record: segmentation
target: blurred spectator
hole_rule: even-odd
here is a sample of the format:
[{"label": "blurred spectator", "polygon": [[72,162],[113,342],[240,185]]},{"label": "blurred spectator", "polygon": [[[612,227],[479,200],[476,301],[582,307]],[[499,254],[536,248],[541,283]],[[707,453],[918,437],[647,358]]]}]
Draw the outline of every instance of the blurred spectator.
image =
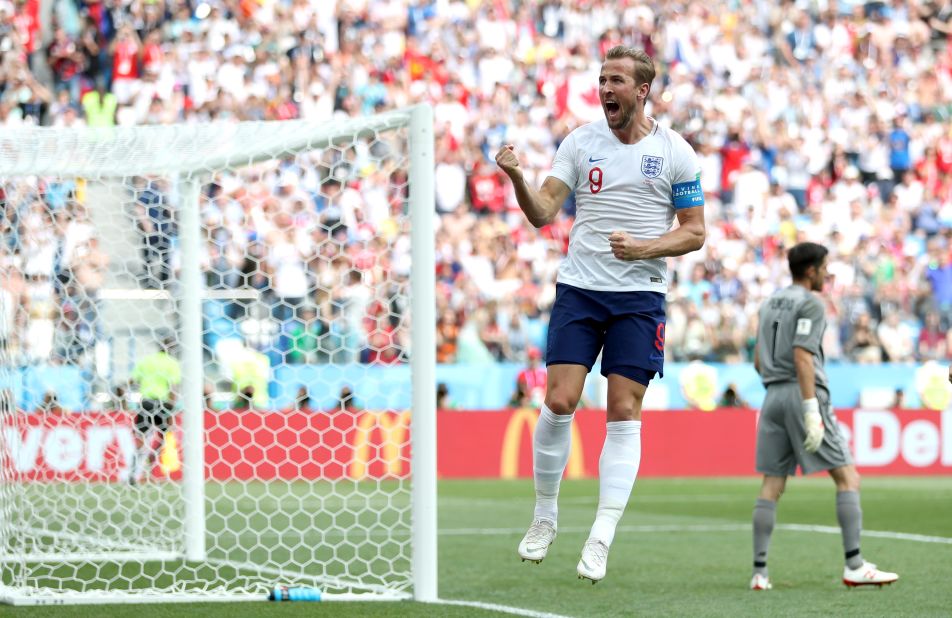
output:
[{"label": "blurred spectator", "polygon": [[59,403],[56,393],[48,390],[44,395],[42,400],[39,404],[36,411],[38,413],[52,415],[59,415],[63,414],[63,410]]},{"label": "blurred spectator", "polygon": [[508,345],[508,339],[503,329],[499,324],[497,308],[495,302],[490,302],[487,306],[484,316],[484,320],[480,326],[480,339],[492,356],[498,361],[502,361],[513,357]]},{"label": "blurred spectator", "polygon": [[487,318],[485,308],[478,308],[468,316],[459,331],[456,361],[462,364],[483,365],[495,363],[495,358],[485,344],[480,334],[481,326]]},{"label": "blurred spectator", "polygon": [[713,290],[713,286],[707,278],[707,273],[704,264],[695,264],[691,272],[691,279],[683,284],[683,294],[699,308],[702,304],[705,296],[710,296]]},{"label": "blurred spectator", "polygon": [[223,376],[230,381],[236,404],[248,408],[254,407],[260,409],[266,408],[269,402],[268,383],[271,374],[270,361],[268,356],[234,339],[230,339],[222,342],[219,346],[218,353]]},{"label": "blurred spectator", "polygon": [[81,103],[87,126],[92,127],[110,127],[116,125],[118,106],[118,100],[114,94],[106,89],[104,83],[100,81],[95,89],[87,91],[81,98]]},{"label": "blurred spectator", "polygon": [[172,274],[172,253],[173,239],[176,234],[172,208],[169,202],[167,184],[164,179],[139,177],[134,182],[135,205],[138,227],[142,234],[142,249],[144,269],[141,274],[143,286],[150,288],[164,289]]},{"label": "blurred spectator", "polygon": [[736,385],[732,383],[726,387],[721,396],[718,403],[718,407],[729,408],[750,408],[749,404],[742,398]]},{"label": "blurred spectator", "polygon": [[705,360],[709,359],[714,347],[715,339],[710,326],[706,324],[699,314],[698,308],[690,302],[687,306],[686,319],[684,325],[684,334],[681,340],[681,346],[675,353],[681,356],[680,360]]},{"label": "blurred spectator", "polygon": [[71,100],[78,101],[80,96],[80,79],[84,61],[84,55],[76,40],[63,28],[57,28],[54,32],[52,41],[47,48],[47,63],[53,73],[55,93],[65,90],[68,92]]},{"label": "blurred spectator", "polygon": [[309,393],[306,386],[301,386],[294,398],[294,409],[301,411],[309,411],[311,406]]},{"label": "blurred spectator", "polygon": [[905,128],[904,115],[898,115],[893,122],[893,128],[889,136],[889,160],[894,182],[900,182],[904,177],[906,172],[912,168],[912,160],[910,150],[911,137]]},{"label": "blurred spectator", "polygon": [[528,362],[526,367],[519,372],[517,376],[515,393],[511,398],[511,405],[519,407],[526,407],[539,408],[544,402],[547,383],[547,368],[541,364],[542,358],[541,351],[537,348],[533,347],[528,350]]},{"label": "blurred spectator", "polygon": [[456,362],[456,355],[458,342],[459,330],[456,311],[446,308],[442,313],[439,319],[436,336],[437,340],[437,350],[436,359],[438,363],[452,363]]},{"label": "blurred spectator", "polygon": [[884,319],[877,328],[877,337],[882,347],[888,362],[908,362],[913,360],[915,349],[912,329],[903,321],[899,311],[892,311],[886,315]]},{"label": "blurred spectator", "polygon": [[443,382],[439,382],[437,385],[436,398],[436,406],[438,410],[446,410],[458,407],[456,403],[451,396],[447,384]]},{"label": "blurred spectator", "polygon": [[233,402],[231,409],[238,411],[246,411],[255,409],[256,390],[254,386],[250,385],[246,385],[236,390]]},{"label": "blurred spectator", "polygon": [[919,333],[917,344],[917,358],[921,361],[942,361],[948,356],[948,350],[946,346],[946,330],[941,327],[940,317],[938,313],[934,311],[930,311],[926,315],[923,327]]},{"label": "blurred spectator", "polygon": [[299,319],[292,321],[288,331],[288,337],[290,341],[287,362],[291,364],[303,364],[326,363],[328,359],[327,351],[323,345],[327,328],[323,321],[318,319],[316,308],[309,306],[304,306],[299,309]]},{"label": "blurred spectator", "polygon": [[29,71],[22,69],[11,69],[12,75],[1,84],[0,93],[0,123],[9,126],[14,126],[28,124],[39,125],[53,100],[50,90],[39,82],[35,78]]},{"label": "blurred spectator", "polygon": [[334,411],[339,411],[356,412],[362,409],[355,398],[352,388],[348,385],[343,385],[339,393]]},{"label": "blurred spectator", "polygon": [[894,393],[893,408],[899,410],[905,409],[905,394],[903,388],[896,388]]},{"label": "blurred spectator", "polygon": [[851,336],[845,347],[845,351],[852,361],[861,364],[871,364],[883,362],[883,351],[876,333],[872,326],[869,314],[864,313],[859,315]]},{"label": "blurred spectator", "polygon": [[123,24],[118,27],[116,38],[110,43],[109,52],[112,56],[111,89],[120,105],[125,105],[131,102],[133,98],[137,93],[140,85],[139,77],[140,57],[142,45],[136,30],[129,24]]}]

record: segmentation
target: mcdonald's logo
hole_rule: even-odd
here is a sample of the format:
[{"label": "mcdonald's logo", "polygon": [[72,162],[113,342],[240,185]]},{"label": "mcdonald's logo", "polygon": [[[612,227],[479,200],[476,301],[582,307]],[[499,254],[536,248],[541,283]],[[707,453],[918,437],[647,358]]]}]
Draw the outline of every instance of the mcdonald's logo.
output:
[{"label": "mcdonald's logo", "polygon": [[165,433],[163,444],[159,458],[159,464],[161,472],[167,476],[182,469],[182,466],[179,452],[178,441],[175,431],[170,430]]},{"label": "mcdonald's logo", "polygon": [[[505,429],[502,446],[500,468],[500,478],[505,479],[514,479],[518,477],[519,469],[519,458],[523,433],[523,429],[528,429],[528,434],[532,436],[538,420],[538,412],[530,408],[521,408],[514,411]],[[571,448],[567,465],[567,478],[583,478],[585,475],[582,442],[577,423],[573,422],[571,428]]]},{"label": "mcdonald's logo", "polygon": [[[349,477],[355,479],[367,478],[372,450],[379,450],[379,459],[383,461],[386,476],[398,477],[404,474],[404,462],[401,458],[401,452],[406,442],[410,420],[410,410],[399,413],[383,412],[365,412],[359,417],[353,439],[353,455],[348,472]],[[379,449],[372,449],[371,437],[375,432],[379,437],[379,441],[374,443]]]}]

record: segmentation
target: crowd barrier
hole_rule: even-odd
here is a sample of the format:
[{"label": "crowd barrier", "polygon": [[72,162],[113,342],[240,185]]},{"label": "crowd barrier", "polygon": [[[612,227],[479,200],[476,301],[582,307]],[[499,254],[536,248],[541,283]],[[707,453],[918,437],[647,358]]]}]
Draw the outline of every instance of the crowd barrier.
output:
[{"label": "crowd barrier", "polygon": [[[409,411],[374,411],[326,413],[298,411],[284,412],[225,411],[206,413],[206,477],[215,480],[287,480],[326,478],[381,479],[407,476],[410,462]],[[3,462],[14,469],[16,478],[28,481],[89,481],[114,482],[124,478],[134,449],[131,413],[89,413],[57,415],[24,415],[17,424],[2,427]],[[754,475],[756,412],[744,409],[721,409],[711,412],[687,411],[646,411],[643,417],[641,477],[705,477]],[[952,475],[952,411],[839,409],[838,417],[849,438],[859,470],[865,474],[902,475]],[[538,413],[530,408],[498,411],[441,411],[438,415],[438,472],[441,478],[531,478],[531,437]],[[579,410],[573,428],[573,444],[566,473],[569,478],[595,478],[604,432],[604,411]],[[151,474],[177,480],[181,472],[181,435],[176,427]]]}]

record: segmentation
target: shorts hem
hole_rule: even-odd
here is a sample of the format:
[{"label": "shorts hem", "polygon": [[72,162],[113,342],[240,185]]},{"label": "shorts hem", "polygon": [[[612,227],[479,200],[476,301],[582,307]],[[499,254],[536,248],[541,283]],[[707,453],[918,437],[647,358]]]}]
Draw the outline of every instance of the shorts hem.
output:
[{"label": "shorts hem", "polygon": [[767,471],[761,468],[756,468],[757,473],[765,476],[778,477],[784,478],[796,475],[796,468],[789,472],[778,472],[774,470]]},{"label": "shorts hem", "polygon": [[805,476],[822,472],[828,472],[832,470],[850,465],[855,465],[851,462],[844,463],[835,463],[825,464],[818,466],[812,466],[808,468],[801,465],[800,468],[801,474]]},{"label": "shorts hem", "polygon": [[546,360],[546,367],[553,365],[575,365],[582,366],[586,368],[587,372],[591,372],[592,368],[595,364],[588,364],[575,360],[561,360],[558,359],[554,360]]},{"label": "shorts hem", "polygon": [[654,379],[655,375],[661,376],[662,372],[658,370],[643,367],[636,365],[616,365],[608,368],[603,366],[600,370],[600,373],[607,378],[609,374],[615,374],[634,381],[647,387],[652,379]]}]

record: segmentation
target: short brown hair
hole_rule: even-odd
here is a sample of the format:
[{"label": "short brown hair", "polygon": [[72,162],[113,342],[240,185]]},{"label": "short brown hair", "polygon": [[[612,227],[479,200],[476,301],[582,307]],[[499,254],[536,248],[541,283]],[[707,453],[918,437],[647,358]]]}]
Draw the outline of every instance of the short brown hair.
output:
[{"label": "short brown hair", "polygon": [[644,50],[632,47],[621,45],[610,48],[606,55],[605,60],[625,58],[633,59],[635,67],[633,76],[637,85],[644,83],[649,84],[649,91],[656,74],[655,66],[652,59]]}]

